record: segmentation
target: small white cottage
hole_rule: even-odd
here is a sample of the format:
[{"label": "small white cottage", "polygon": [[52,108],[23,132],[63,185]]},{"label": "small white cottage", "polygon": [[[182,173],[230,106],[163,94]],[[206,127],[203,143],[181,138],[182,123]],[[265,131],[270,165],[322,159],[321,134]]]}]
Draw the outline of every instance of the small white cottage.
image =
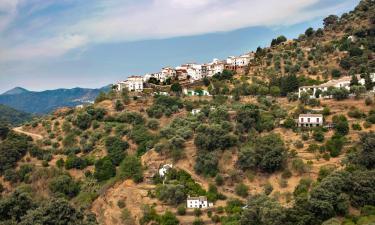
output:
[{"label": "small white cottage", "polygon": [[187,208],[191,209],[198,208],[208,208],[213,206],[213,203],[208,202],[207,197],[203,196],[197,197],[192,197],[188,196],[187,201]]},{"label": "small white cottage", "polygon": [[321,114],[300,114],[299,117],[298,122],[298,126],[301,127],[311,127],[322,126],[323,124],[323,115]]},{"label": "small white cottage", "polygon": [[173,168],[173,165],[171,164],[167,164],[163,165],[159,170],[159,173],[160,177],[164,177],[168,171],[169,170]]},{"label": "small white cottage", "polygon": [[194,109],[190,112],[194,115],[196,115],[201,112],[201,109]]}]

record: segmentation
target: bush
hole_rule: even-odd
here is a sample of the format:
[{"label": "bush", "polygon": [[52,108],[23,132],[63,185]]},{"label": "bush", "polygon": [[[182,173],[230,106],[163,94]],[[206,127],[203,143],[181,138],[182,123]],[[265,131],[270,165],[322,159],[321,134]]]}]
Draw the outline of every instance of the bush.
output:
[{"label": "bush", "polygon": [[181,206],[178,206],[177,210],[177,214],[181,216],[181,215],[185,215],[186,213],[186,207],[183,205],[179,205]]},{"label": "bush", "polygon": [[354,130],[361,131],[362,129],[361,125],[359,123],[356,123],[352,124],[352,129]]},{"label": "bush", "polygon": [[219,174],[215,177],[215,181],[216,185],[221,186],[224,184],[224,180],[222,176]]},{"label": "bush", "polygon": [[257,168],[265,172],[271,173],[276,171],[282,169],[287,157],[286,153],[286,149],[282,140],[279,135],[272,133],[256,139],[254,145],[249,147],[245,147],[241,149],[239,154],[237,163],[240,168],[244,170],[249,169],[253,169]]},{"label": "bush", "polygon": [[300,175],[306,172],[306,168],[305,164],[302,159],[298,158],[299,159],[294,159],[292,162],[292,166],[293,170],[300,174]]},{"label": "bush", "polygon": [[86,130],[87,129],[91,126],[92,118],[88,113],[79,113],[73,121],[73,124],[82,130]]},{"label": "bush", "polygon": [[264,191],[265,195],[270,195],[271,194],[273,190],[273,186],[269,183],[266,183],[264,187]]},{"label": "bush", "polygon": [[124,209],[126,205],[124,200],[119,200],[117,203],[118,207],[122,209],[123,207]]},{"label": "bush", "polygon": [[116,168],[114,164],[112,162],[110,158],[106,157],[103,158],[98,160],[95,164],[95,169],[94,176],[99,182],[102,181],[107,180],[116,175]]},{"label": "bush", "polygon": [[127,156],[122,162],[120,165],[120,168],[119,173],[122,178],[128,179],[132,178],[134,182],[138,183],[143,181],[143,170],[142,165],[140,161],[137,157],[133,156]]},{"label": "bush", "polygon": [[198,156],[196,160],[196,165],[195,163],[194,169],[198,174],[202,174],[206,176],[210,176],[213,177],[217,174],[218,170],[218,159],[216,154],[212,152],[207,152],[209,153],[198,153]]},{"label": "bush", "polygon": [[120,137],[116,136],[110,136],[105,139],[105,144],[108,154],[108,156],[112,161],[115,165],[119,165],[122,160],[124,159],[125,155],[125,151],[129,146],[129,144],[125,141],[123,141]]},{"label": "bush", "polygon": [[159,124],[160,125],[158,120],[152,119],[148,122],[147,127],[150,128],[152,130],[157,130],[159,128]]},{"label": "bush", "polygon": [[194,210],[194,214],[196,217],[200,217],[202,215],[202,211],[200,209],[196,208]]},{"label": "bush", "polygon": [[236,194],[244,198],[248,196],[248,188],[245,184],[242,183],[238,184],[235,188],[235,190]]},{"label": "bush", "polygon": [[336,69],[333,69],[331,72],[332,77],[335,78],[339,78],[341,75],[342,74],[340,70]]},{"label": "bush", "polygon": [[71,177],[67,175],[62,175],[52,179],[49,184],[49,188],[53,193],[58,195],[62,195],[66,197],[71,198],[75,197],[79,192],[80,191],[80,187],[78,183],[73,180],[72,177]]},{"label": "bush", "polygon": [[314,140],[316,141],[323,142],[324,140],[324,133],[320,130],[315,130],[313,134]]},{"label": "bush", "polygon": [[365,102],[366,105],[368,106],[373,104],[373,99],[369,97],[366,97]]}]

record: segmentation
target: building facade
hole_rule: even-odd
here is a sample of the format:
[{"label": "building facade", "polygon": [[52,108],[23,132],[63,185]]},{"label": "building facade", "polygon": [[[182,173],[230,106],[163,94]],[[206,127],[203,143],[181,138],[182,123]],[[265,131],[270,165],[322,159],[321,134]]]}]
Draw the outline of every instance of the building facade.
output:
[{"label": "building facade", "polygon": [[350,90],[350,86],[351,76],[347,76],[336,80],[331,80],[323,84],[319,85],[307,86],[303,86],[299,88],[298,96],[301,98],[302,93],[308,93],[310,97],[311,98],[319,98],[323,97],[323,92],[327,92],[330,87],[335,88],[344,88],[348,90]]},{"label": "building facade", "polygon": [[190,197],[190,195],[187,199],[187,208],[191,209],[200,208],[205,209],[203,208],[208,208],[213,206],[213,204],[208,202],[207,197],[203,196],[197,197]]},{"label": "building facade", "polygon": [[321,114],[300,114],[298,120],[298,126],[301,127],[313,127],[322,126],[323,124],[323,115]]},{"label": "building facade", "polygon": [[119,91],[121,91],[126,88],[130,91],[142,92],[143,90],[143,77],[141,76],[129,76],[127,80],[117,83],[117,88],[115,88]]}]

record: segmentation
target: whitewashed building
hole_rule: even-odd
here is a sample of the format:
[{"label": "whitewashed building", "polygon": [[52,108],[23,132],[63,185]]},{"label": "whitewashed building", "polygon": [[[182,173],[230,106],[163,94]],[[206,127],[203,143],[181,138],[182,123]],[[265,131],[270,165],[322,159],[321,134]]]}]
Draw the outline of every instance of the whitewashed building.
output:
[{"label": "whitewashed building", "polygon": [[[310,98],[321,98],[323,93],[324,92],[329,90],[327,89],[331,87],[338,88],[344,88],[348,90],[350,90],[350,86],[351,76],[346,76],[336,80],[331,80],[323,84],[319,85],[307,86],[303,86],[299,88],[298,96],[301,97],[302,93],[304,93],[305,92],[310,94]],[[320,91],[320,93],[318,96],[317,92]]]},{"label": "whitewashed building", "polygon": [[225,66],[224,62],[221,61],[217,59],[214,59],[213,62],[212,62],[209,64],[210,66],[207,76],[211,76],[210,77],[218,73],[222,73],[224,70]]},{"label": "whitewashed building", "polygon": [[[357,75],[358,79],[358,83],[364,86],[366,83],[365,78],[361,78],[360,75]],[[369,76],[372,82],[375,82],[375,73],[370,73]]]},{"label": "whitewashed building", "polygon": [[251,59],[252,59],[252,55],[249,53],[250,54],[245,54],[237,57],[235,56],[229,56],[226,60],[226,64],[231,67],[234,68],[240,68],[248,65],[249,64]]},{"label": "whitewashed building", "polygon": [[187,95],[188,96],[210,96],[210,93],[206,90],[197,91],[193,90],[190,90],[186,88],[183,89],[183,94]]},{"label": "whitewashed building", "polygon": [[201,109],[194,109],[191,111],[192,115],[196,115],[200,113],[201,111]]},{"label": "whitewashed building", "polygon": [[166,68],[162,68],[161,75],[162,73],[162,77],[166,78],[164,79],[175,77],[176,75],[176,70],[174,68],[168,67],[164,67]]},{"label": "whitewashed building", "polygon": [[301,127],[313,127],[322,126],[323,124],[323,115],[321,114],[300,114],[298,120],[298,126]]},{"label": "whitewashed building", "polygon": [[173,168],[173,165],[171,164],[166,164],[162,166],[159,170],[159,175],[160,177],[164,177],[169,170]]},{"label": "whitewashed building", "polygon": [[187,201],[187,208],[191,209],[200,208],[205,209],[203,208],[208,208],[213,206],[213,203],[208,202],[207,197],[203,196],[197,197],[192,197],[188,196]]},{"label": "whitewashed building", "polygon": [[141,76],[129,76],[127,80],[117,83],[117,85],[116,89],[119,91],[121,91],[126,88],[130,91],[142,92],[143,90],[143,77]]}]

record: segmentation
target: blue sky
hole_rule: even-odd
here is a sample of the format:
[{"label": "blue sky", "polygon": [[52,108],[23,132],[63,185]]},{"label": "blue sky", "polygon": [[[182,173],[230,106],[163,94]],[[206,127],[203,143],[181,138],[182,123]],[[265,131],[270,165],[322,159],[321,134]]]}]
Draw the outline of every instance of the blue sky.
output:
[{"label": "blue sky", "polygon": [[258,46],[267,46],[273,37],[283,34],[290,38],[296,37],[308,27],[320,28],[322,19],[329,14],[340,14],[353,9],[360,0],[154,0],[0,0],[0,93],[18,85],[31,90],[39,90],[78,87],[100,87],[124,79],[130,75],[157,71],[164,66],[174,66],[187,62],[207,62],[215,58],[224,58],[230,55],[236,55],[253,50]]}]

